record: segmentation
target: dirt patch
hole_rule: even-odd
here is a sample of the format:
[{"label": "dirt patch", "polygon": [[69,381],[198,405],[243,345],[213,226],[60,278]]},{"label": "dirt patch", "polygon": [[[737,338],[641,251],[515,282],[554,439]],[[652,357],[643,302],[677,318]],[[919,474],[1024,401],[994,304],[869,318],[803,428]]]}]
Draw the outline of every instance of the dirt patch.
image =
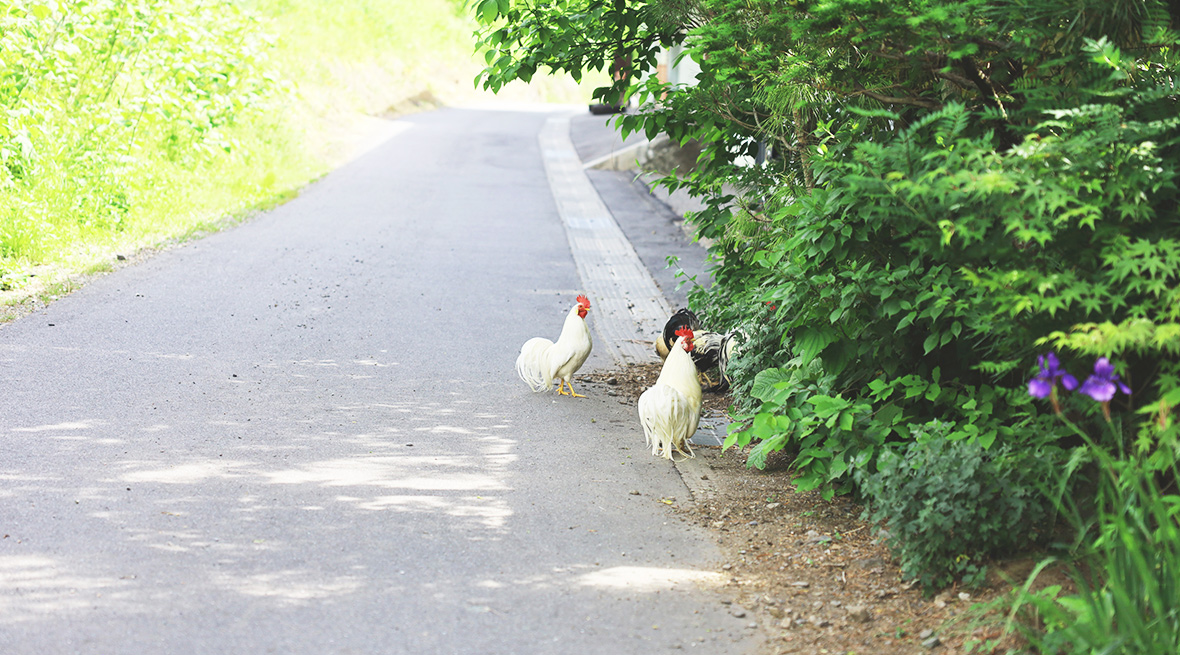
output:
[{"label": "dirt patch", "polygon": [[[1005,569],[1017,580],[1031,565],[1029,561],[994,564],[991,585],[980,589],[949,588],[932,597],[901,579],[899,568],[876,535],[876,528],[861,519],[863,508],[844,497],[826,501],[816,492],[796,493],[786,458],[773,458],[765,471],[753,470],[745,466],[745,452],[695,446],[697,470],[705,470],[712,494],[677,507],[684,519],[714,532],[727,560],[722,569],[738,601],[731,608],[735,616],[758,622],[768,635],[766,654],[828,654],[869,653],[911,655],[922,653],[998,653],[1015,644],[1010,637],[997,644],[1004,617],[982,611],[977,604],[989,603],[1012,587],[1001,580]],[[580,377],[599,391],[632,402],[658,378],[660,365],[654,362],[613,371],[585,374]],[[723,412],[730,404],[729,396],[707,392],[704,396],[705,412]]]},{"label": "dirt patch", "polygon": [[[642,392],[653,385],[658,378],[662,365],[661,361],[649,363],[635,364],[617,370],[580,373],[576,379],[603,388],[608,395],[617,396],[622,401],[637,402]],[[707,392],[702,396],[702,415],[708,415],[725,413],[732,401],[728,394]],[[710,382],[715,381],[710,377]],[[714,371],[713,377],[717,377]]]}]

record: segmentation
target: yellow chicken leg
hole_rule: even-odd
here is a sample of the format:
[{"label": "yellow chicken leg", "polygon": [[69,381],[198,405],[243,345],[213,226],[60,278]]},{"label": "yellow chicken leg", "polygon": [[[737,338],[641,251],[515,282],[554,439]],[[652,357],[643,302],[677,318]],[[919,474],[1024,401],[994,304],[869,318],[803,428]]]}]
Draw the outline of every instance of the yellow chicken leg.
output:
[{"label": "yellow chicken leg", "polygon": [[583,398],[587,396],[581,394],[577,394],[573,389],[572,382],[568,382],[564,383],[568,386],[568,391],[563,391],[561,383],[565,381],[559,381],[559,386],[558,393],[562,395],[567,395],[573,397]]}]

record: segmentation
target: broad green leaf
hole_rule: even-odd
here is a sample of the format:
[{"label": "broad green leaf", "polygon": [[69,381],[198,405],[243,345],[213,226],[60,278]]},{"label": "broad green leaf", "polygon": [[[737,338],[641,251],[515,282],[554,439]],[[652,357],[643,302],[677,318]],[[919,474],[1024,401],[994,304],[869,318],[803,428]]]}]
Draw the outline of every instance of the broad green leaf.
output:
[{"label": "broad green leaf", "polygon": [[794,335],[795,344],[801,360],[801,366],[805,366],[809,363],[825,348],[837,338],[834,330],[830,329],[825,330],[808,327],[802,327]]},{"label": "broad green leaf", "polygon": [[816,395],[808,398],[807,402],[815,406],[817,416],[822,419],[838,413],[850,405],[850,401],[843,398],[820,395]]},{"label": "broad green leaf", "polygon": [[938,346],[940,334],[935,333],[928,336],[923,343],[924,353],[928,354]]},{"label": "broad green leaf", "polygon": [[810,491],[815,489],[824,483],[823,478],[809,472],[794,479],[797,491],[803,492]]},{"label": "broad green leaf", "polygon": [[478,6],[477,11],[482,21],[486,23],[493,23],[499,14],[499,5],[498,0],[482,0]]},{"label": "broad green leaf", "polygon": [[843,476],[850,469],[848,464],[842,457],[833,459],[829,468],[827,479],[829,482]]},{"label": "broad green leaf", "polygon": [[778,391],[777,384],[790,381],[790,375],[785,370],[781,369],[772,368],[763,370],[757,374],[750,392],[753,397],[762,400],[767,400],[775,395]]},{"label": "broad green leaf", "polygon": [[840,415],[839,426],[840,430],[845,431],[851,431],[854,425],[854,414],[851,412],[844,412]]},{"label": "broad green leaf", "polygon": [[981,434],[977,438],[978,442],[986,449],[990,449],[996,440],[997,436],[997,430],[992,430]]}]

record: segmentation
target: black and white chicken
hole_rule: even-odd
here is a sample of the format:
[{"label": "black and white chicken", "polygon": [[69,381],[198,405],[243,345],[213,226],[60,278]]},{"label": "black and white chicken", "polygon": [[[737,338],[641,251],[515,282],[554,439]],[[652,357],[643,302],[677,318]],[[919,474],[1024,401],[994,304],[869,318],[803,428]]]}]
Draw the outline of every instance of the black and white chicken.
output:
[{"label": "black and white chicken", "polygon": [[[730,380],[727,374],[727,367],[737,345],[733,333],[724,334],[703,329],[702,323],[696,314],[687,308],[680,308],[669,318],[655,344],[656,353],[662,360],[666,359],[677,338],[677,332],[683,328],[692,329],[694,336],[694,347],[690,353],[699,374],[703,377],[710,391],[725,391],[729,387]],[[720,377],[715,386],[706,372],[716,368]]]}]

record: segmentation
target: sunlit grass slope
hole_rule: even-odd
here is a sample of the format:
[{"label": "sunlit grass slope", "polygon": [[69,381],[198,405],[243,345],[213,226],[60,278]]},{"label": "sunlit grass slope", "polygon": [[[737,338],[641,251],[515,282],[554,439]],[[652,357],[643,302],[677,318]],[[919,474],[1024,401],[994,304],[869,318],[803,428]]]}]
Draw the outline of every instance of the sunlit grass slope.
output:
[{"label": "sunlit grass slope", "polygon": [[[111,268],[116,260],[226,225],[292,196],[301,186],[345,160],[384,116],[431,106],[492,100],[474,88],[472,80],[481,67],[472,51],[472,25],[459,0],[163,0],[94,0],[86,4],[18,1],[0,10],[0,279],[0,305],[12,305],[70,287],[80,274]],[[551,77],[500,93],[500,99],[586,103],[590,90]]]}]

